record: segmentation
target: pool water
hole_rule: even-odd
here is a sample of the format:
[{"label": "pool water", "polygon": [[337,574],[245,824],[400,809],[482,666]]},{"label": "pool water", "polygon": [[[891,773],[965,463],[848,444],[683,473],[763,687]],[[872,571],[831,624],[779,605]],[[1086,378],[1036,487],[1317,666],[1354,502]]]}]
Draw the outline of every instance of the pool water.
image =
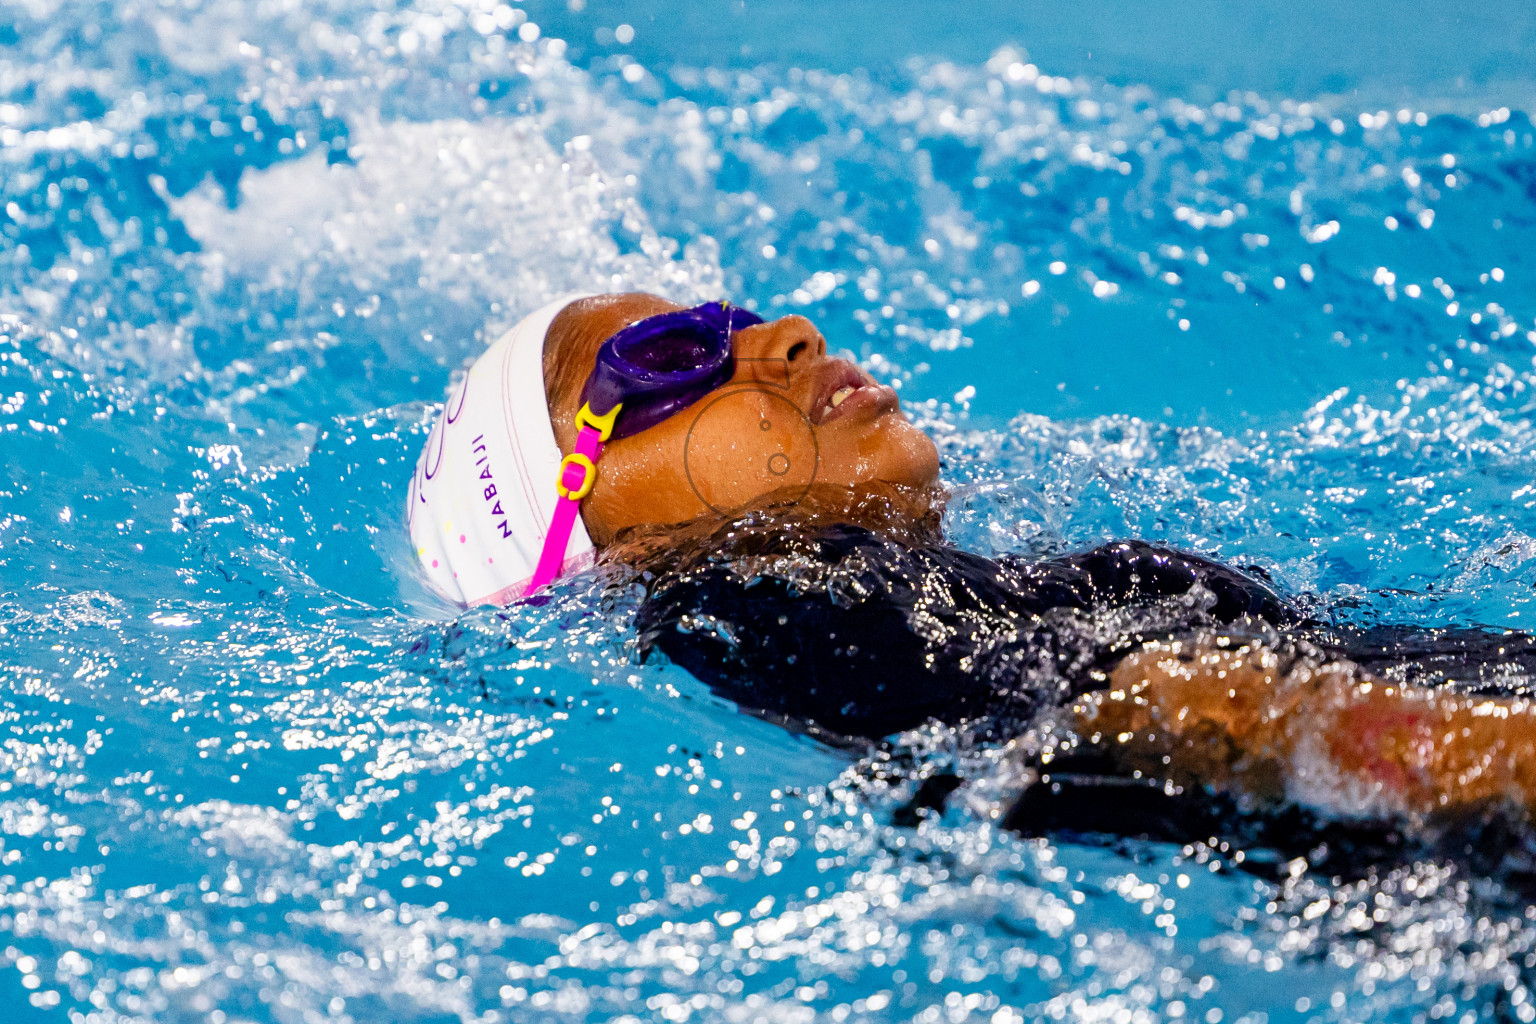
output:
[{"label": "pool water", "polygon": [[[678,669],[635,657],[633,592],[598,574],[571,580],[545,607],[458,612],[428,591],[414,567],[402,513],[411,466],[452,376],[497,332],[557,293],[600,286],[751,300],[764,315],[803,312],[899,392],[941,444],[953,539],[980,552],[1055,553],[1136,535],[1263,567],[1290,593],[1316,594],[1342,620],[1536,627],[1536,143],[1531,122],[1536,17],[1515,3],[1454,20],[1420,5],[1340,12],[1212,4],[1202,17],[1104,9],[1090,20],[969,0],[947,16],[937,8],[693,3],[666,10],[625,2],[16,2],[0,19],[0,849],[0,1019],[10,1021],[664,1021],[733,1022],[1532,1021],[1536,912],[1506,883],[1433,858],[1346,882],[1295,864],[1280,884],[1240,870],[1226,847],[1023,840],[995,826],[1018,775],[1010,754],[931,728],[861,757],[738,712]],[[924,770],[942,765],[972,780],[942,815],[911,829],[891,822]]]}]

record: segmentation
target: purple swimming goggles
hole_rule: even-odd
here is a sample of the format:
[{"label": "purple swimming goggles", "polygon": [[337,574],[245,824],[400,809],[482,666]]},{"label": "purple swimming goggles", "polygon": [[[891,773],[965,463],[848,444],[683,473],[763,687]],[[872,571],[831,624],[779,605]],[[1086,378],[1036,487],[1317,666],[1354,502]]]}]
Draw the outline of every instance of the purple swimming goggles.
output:
[{"label": "purple swimming goggles", "polygon": [[555,485],[560,498],[529,588],[529,593],[557,578],[581,504],[596,482],[596,465],[605,442],[633,435],[659,423],[697,401],[731,379],[734,369],[732,334],[764,321],[756,314],[722,301],[655,315],[630,324],[602,344],[582,393],[583,406],[573,419],[579,434],[572,453],[563,458]]}]

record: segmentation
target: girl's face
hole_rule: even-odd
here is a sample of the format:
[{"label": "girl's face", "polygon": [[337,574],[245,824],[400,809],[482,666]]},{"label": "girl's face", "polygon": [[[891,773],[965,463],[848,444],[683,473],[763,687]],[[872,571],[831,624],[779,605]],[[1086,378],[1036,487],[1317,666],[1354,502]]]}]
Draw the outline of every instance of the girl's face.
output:
[{"label": "girl's face", "polygon": [[[763,501],[825,500],[829,492],[865,492],[886,489],[898,494],[926,494],[936,487],[939,460],[932,440],[906,420],[893,389],[876,383],[851,361],[827,357],[825,339],[806,317],[788,316],[734,333],[735,370],[731,381],[661,423],[605,446],[595,487],[583,504],[583,520],[595,543],[603,546],[625,527],[672,525],[712,516],[722,516]],[[572,303],[552,323],[545,346],[544,371],[553,427],[563,453],[571,453],[577,433],[572,421],[580,406],[580,394],[600,346],[609,337],[635,320],[681,307],[649,294],[605,295]]]}]

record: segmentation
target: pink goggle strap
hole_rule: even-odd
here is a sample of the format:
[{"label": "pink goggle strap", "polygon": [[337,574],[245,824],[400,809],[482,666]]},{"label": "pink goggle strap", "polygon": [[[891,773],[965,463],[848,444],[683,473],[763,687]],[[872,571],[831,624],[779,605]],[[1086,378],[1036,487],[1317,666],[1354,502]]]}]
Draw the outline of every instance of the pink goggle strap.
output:
[{"label": "pink goggle strap", "polygon": [[582,500],[590,491],[596,479],[596,464],[603,450],[601,431],[591,426],[582,426],[572,454],[563,461],[560,470],[560,496],[535,571],[528,584],[526,593],[530,594],[559,577]]}]

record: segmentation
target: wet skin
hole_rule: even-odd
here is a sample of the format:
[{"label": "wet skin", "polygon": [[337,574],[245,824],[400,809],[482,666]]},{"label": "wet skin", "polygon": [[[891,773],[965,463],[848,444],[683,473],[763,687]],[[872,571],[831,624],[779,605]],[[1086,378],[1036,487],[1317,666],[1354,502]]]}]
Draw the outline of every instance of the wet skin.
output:
[{"label": "wet skin", "polygon": [[[808,318],[792,315],[741,330],[732,337],[736,368],[730,382],[654,427],[605,445],[595,487],[582,506],[584,525],[599,548],[626,529],[680,524],[724,515],[770,498],[825,501],[875,488],[887,488],[920,514],[937,493],[938,459],[934,443],[902,414],[895,390],[878,383],[848,360],[828,356],[826,341]],[[545,349],[545,378],[557,440],[564,454],[572,451],[577,432],[572,420],[580,407],[580,392],[603,340],[643,317],[683,307],[652,295],[634,293],[594,297],[569,305],[551,324]]]},{"label": "wet skin", "polygon": [[[1463,697],[1388,684],[1347,661],[1282,663],[1268,650],[1210,640],[1192,644],[1146,645],[1115,668],[1108,687],[1066,710],[1067,726],[1086,742],[1108,749],[1127,771],[1241,793],[1264,802],[1315,804],[1338,812],[1426,818],[1503,805],[1536,820],[1536,708],[1530,701]],[[895,394],[847,361],[827,356],[825,339],[804,316],[788,316],[740,331],[733,337],[736,373],[722,388],[650,429],[606,446],[597,482],[581,513],[597,547],[610,549],[623,531],[712,521],[765,499],[817,504],[831,517],[857,521],[852,511],[873,492],[901,519],[925,519],[939,501],[937,448],[902,412]],[[544,372],[553,426],[563,453],[573,450],[581,391],[602,341],[637,319],[682,307],[655,296],[623,293],[574,302],[553,321],[546,342]]]},{"label": "wet skin", "polygon": [[1400,685],[1371,676],[1349,661],[1285,660],[1259,646],[1178,641],[1148,645],[1124,659],[1112,673],[1109,689],[1089,696],[1071,709],[1077,734],[1114,748],[1123,767],[1147,775],[1239,794],[1273,805],[1296,803],[1350,814],[1425,822],[1500,809],[1536,821],[1536,706],[1528,699],[1473,697]]}]

